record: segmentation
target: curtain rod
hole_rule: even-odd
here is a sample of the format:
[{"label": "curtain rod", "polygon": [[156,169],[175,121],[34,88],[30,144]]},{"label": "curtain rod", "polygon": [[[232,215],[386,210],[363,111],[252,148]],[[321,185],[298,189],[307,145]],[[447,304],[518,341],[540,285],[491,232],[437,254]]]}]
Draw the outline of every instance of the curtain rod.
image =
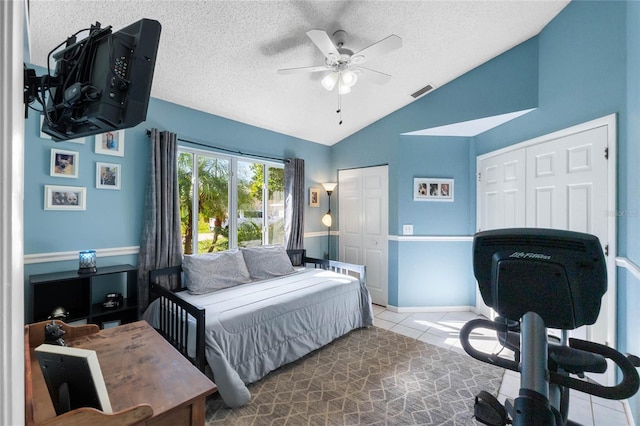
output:
[{"label": "curtain rod", "polygon": [[[228,149],[215,146],[208,145],[203,143],[190,140],[178,137],[177,140],[183,142],[203,147],[217,150],[239,155],[266,159],[273,160],[281,161],[288,164],[291,160],[277,157],[266,156],[258,154],[252,154]],[[151,130],[147,129],[146,132],[147,136],[151,136]]]}]

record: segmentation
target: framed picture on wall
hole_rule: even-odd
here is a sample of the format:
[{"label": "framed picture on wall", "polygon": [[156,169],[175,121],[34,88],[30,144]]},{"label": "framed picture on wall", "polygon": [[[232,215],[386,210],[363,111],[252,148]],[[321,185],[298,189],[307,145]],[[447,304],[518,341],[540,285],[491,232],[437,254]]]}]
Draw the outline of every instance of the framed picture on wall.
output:
[{"label": "framed picture on wall", "polygon": [[50,176],[70,178],[78,178],[79,164],[79,152],[68,151],[57,149],[51,149]]},{"label": "framed picture on wall", "polygon": [[117,164],[97,162],[96,165],[96,188],[101,189],[110,189],[119,190],[121,187],[121,165]]},{"label": "framed picture on wall", "polygon": [[428,178],[414,178],[413,191],[414,196],[413,197],[414,201],[441,201],[454,202],[454,179]]},{"label": "framed picture on wall", "polygon": [[44,210],[86,210],[86,187],[45,185],[44,192]]},{"label": "framed picture on wall", "polygon": [[315,187],[313,187],[309,189],[309,206],[312,207],[319,207],[320,204],[319,199],[320,193],[320,189]]},{"label": "framed picture on wall", "polygon": [[95,153],[116,156],[124,156],[124,130],[119,130],[101,134],[95,136]]}]

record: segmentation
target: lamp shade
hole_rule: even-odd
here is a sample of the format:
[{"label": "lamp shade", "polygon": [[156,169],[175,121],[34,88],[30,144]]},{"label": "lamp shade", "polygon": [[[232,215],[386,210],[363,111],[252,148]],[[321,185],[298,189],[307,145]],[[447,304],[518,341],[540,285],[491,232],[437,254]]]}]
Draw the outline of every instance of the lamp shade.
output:
[{"label": "lamp shade", "polygon": [[337,185],[337,183],[335,182],[328,182],[326,183],[322,183],[322,185],[327,192],[332,192],[335,188]]},{"label": "lamp shade", "polygon": [[351,92],[351,87],[344,83],[340,79],[338,86],[338,90],[340,95],[342,95],[347,94]]},{"label": "lamp shade", "polygon": [[334,71],[331,71],[323,78],[321,82],[324,88],[329,91],[333,90],[335,86],[338,81],[339,77],[338,73]]},{"label": "lamp shade", "polygon": [[331,227],[332,225],[332,217],[329,210],[322,218],[322,222],[324,226]]},{"label": "lamp shade", "polygon": [[341,79],[344,84],[349,87],[353,87],[356,83],[358,78],[356,73],[348,69],[347,69],[341,72]]}]

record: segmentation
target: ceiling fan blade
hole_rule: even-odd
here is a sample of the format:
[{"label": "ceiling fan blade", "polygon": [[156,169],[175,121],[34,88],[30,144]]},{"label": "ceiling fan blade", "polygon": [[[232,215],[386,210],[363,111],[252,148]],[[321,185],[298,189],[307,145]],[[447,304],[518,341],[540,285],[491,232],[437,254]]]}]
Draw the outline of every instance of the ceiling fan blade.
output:
[{"label": "ceiling fan blade", "polygon": [[367,80],[379,85],[386,84],[392,77],[391,75],[374,70],[364,67],[352,68],[352,70],[357,71],[358,69],[363,71],[366,75]]},{"label": "ceiling fan blade", "polygon": [[340,54],[332,41],[325,31],[321,30],[311,30],[306,33],[312,41],[329,61],[330,63],[334,63],[340,58]]},{"label": "ceiling fan blade", "polygon": [[280,74],[287,74],[304,73],[308,73],[321,72],[331,70],[328,66],[323,65],[319,66],[301,67],[297,68],[279,69],[277,72]]},{"label": "ceiling fan blade", "polygon": [[350,61],[355,64],[360,64],[385,54],[402,47],[402,39],[398,35],[393,34],[353,54]]}]

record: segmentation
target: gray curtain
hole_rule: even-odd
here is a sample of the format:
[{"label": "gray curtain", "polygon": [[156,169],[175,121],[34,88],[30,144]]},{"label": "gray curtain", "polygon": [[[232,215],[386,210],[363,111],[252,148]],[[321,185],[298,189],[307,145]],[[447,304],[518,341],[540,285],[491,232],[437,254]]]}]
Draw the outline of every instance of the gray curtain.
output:
[{"label": "gray curtain", "polygon": [[304,218],[305,196],[304,159],[289,159],[284,168],[285,224],[285,245],[286,249],[304,249]]},{"label": "gray curtain", "polygon": [[152,129],[150,133],[150,141],[151,149],[148,167],[148,172],[144,205],[143,226],[138,259],[138,302],[140,314],[145,310],[149,302],[148,283],[148,274],[150,270],[173,266],[181,264],[182,252],[177,171],[177,138],[174,133]]}]

